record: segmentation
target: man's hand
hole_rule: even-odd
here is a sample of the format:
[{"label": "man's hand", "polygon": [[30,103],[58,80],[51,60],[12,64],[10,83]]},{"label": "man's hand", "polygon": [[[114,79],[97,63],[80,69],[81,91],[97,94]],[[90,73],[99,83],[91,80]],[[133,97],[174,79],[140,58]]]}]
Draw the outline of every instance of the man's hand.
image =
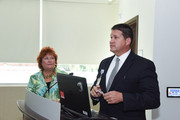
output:
[{"label": "man's hand", "polygon": [[98,91],[101,91],[101,89],[99,85],[97,86],[93,86],[92,90],[90,92],[91,96],[94,97],[100,97],[102,94]]},{"label": "man's hand", "polygon": [[108,92],[103,95],[105,100],[109,103],[107,104],[115,104],[121,102],[123,102],[123,96],[121,92],[113,91],[109,91],[111,92]]}]

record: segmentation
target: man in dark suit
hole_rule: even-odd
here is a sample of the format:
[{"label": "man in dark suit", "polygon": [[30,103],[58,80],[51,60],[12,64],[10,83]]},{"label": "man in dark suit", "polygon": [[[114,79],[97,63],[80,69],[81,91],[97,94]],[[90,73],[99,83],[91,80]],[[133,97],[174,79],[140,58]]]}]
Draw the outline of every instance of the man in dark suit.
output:
[{"label": "man in dark suit", "polygon": [[[157,77],[155,70],[155,66],[153,62],[137,55],[132,51],[130,46],[132,42],[133,38],[133,33],[131,28],[126,24],[117,24],[112,27],[111,37],[110,44],[110,51],[114,53],[114,56],[105,59],[101,61],[98,71],[97,79],[92,87],[90,92],[92,100],[94,105],[100,102],[100,112],[109,116],[117,118],[119,120],[146,120],[145,113],[145,109],[152,109],[160,107],[160,95],[158,82]],[[115,73],[115,76],[111,75]],[[114,72],[117,71],[117,73]]]}]

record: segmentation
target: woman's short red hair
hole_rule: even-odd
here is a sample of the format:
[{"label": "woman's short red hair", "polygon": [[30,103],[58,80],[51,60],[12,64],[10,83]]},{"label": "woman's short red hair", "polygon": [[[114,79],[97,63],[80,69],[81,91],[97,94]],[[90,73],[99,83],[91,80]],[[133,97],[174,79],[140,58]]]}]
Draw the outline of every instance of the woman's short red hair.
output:
[{"label": "woman's short red hair", "polygon": [[55,60],[55,67],[57,67],[57,59],[58,57],[53,48],[52,48],[48,46],[47,47],[43,47],[40,52],[37,58],[38,67],[42,70],[44,70],[42,64],[42,59],[43,59],[45,55],[50,54],[54,56]]}]

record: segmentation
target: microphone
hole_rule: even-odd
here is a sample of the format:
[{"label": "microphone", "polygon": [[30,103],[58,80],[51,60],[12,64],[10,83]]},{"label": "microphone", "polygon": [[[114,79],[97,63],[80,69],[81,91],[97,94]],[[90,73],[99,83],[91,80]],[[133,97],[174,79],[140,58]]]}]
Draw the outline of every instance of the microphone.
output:
[{"label": "microphone", "polygon": [[104,74],[104,69],[101,69],[100,73],[100,77],[97,78],[96,86],[100,84],[101,79],[103,72]]}]

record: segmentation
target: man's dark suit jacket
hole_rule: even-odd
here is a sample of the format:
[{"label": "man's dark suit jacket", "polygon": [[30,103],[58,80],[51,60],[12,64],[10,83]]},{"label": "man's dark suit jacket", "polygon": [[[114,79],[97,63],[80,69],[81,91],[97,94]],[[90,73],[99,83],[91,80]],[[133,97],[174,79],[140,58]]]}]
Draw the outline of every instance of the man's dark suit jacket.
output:
[{"label": "man's dark suit jacket", "polygon": [[[123,102],[122,102],[115,104],[108,104],[101,95],[98,101],[97,99],[92,99],[94,105],[100,102],[100,113],[101,113],[118,118],[120,120],[146,120],[145,114],[145,110],[148,109],[152,109],[156,108],[160,106],[160,95],[158,83],[157,79],[157,75],[155,71],[155,67],[153,62],[149,60],[139,56],[135,54],[131,51],[129,55],[120,69],[114,79],[109,91],[118,91],[123,93]],[[102,60],[102,61],[99,66],[97,78],[100,76],[100,71],[104,69],[104,73],[102,75],[101,79],[100,86],[103,92],[106,93],[106,74],[110,64],[114,56]],[[96,82],[96,80],[94,84],[95,86]]]}]

